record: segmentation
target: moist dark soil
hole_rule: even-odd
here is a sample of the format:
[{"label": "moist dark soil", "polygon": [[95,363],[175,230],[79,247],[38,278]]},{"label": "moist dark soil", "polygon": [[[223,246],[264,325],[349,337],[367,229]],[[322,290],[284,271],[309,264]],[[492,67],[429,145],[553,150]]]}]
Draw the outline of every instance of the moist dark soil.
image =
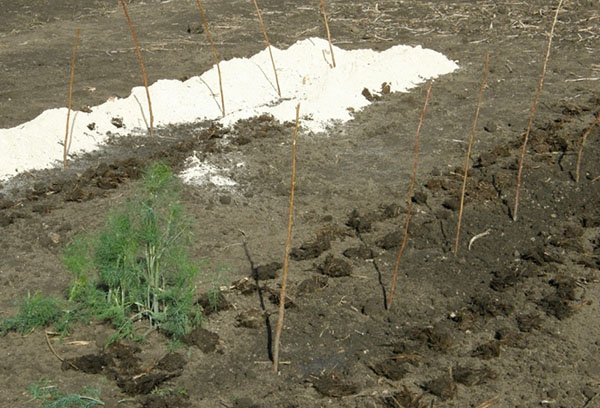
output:
[{"label": "moist dark soil", "polygon": [[[178,172],[191,153],[221,168],[238,184],[227,189],[211,185],[183,187],[184,205],[195,221],[192,256],[203,269],[196,294],[206,313],[204,324],[184,338],[185,346],[173,350],[162,333],[152,332],[144,342],[125,341],[106,347],[112,328],[100,322],[77,326],[69,337],[60,339],[40,328],[24,336],[12,332],[0,338],[0,407],[35,406],[25,388],[45,377],[65,392],[76,392],[87,386],[101,388],[101,399],[110,407],[600,407],[599,277],[600,259],[600,126],[591,131],[585,145],[579,184],[573,178],[581,137],[600,111],[600,13],[597,0],[566,1],[559,16],[547,72],[525,158],[517,222],[512,220],[520,150],[541,70],[556,2],[349,1],[327,2],[333,41],[340,47],[385,49],[396,44],[420,45],[440,51],[460,64],[460,70],[436,80],[421,133],[419,163],[406,248],[400,261],[397,285],[391,309],[386,311],[394,263],[403,238],[413,160],[414,138],[427,84],[405,94],[385,93],[351,121],[320,134],[300,132],[293,238],[279,372],[272,373],[272,343],[277,316],[287,226],[293,126],[262,116],[225,129],[211,122],[156,130],[156,137],[116,138],[100,151],[71,158],[70,168],[23,173],[0,187],[0,319],[16,314],[19,301],[34,291],[63,297],[72,278],[62,262],[62,250],[79,233],[99,230],[108,212],[135,195],[141,171],[151,161],[162,158]],[[74,93],[74,108],[99,104],[112,95],[125,96],[142,81],[129,31],[117,0],[5,1],[0,19],[0,127],[7,128],[34,118],[45,109],[66,105],[71,49],[77,27],[82,27]],[[163,78],[183,79],[209,70],[212,59],[195,1],[128,1],[151,82]],[[263,48],[262,36],[250,1],[203,1],[221,58],[248,57]],[[309,36],[325,36],[318,5],[285,0],[264,0],[261,6],[272,44],[282,48]],[[488,50],[490,68],[469,169],[459,251],[453,254],[467,145]],[[215,303],[206,295],[215,285],[225,288]]]}]

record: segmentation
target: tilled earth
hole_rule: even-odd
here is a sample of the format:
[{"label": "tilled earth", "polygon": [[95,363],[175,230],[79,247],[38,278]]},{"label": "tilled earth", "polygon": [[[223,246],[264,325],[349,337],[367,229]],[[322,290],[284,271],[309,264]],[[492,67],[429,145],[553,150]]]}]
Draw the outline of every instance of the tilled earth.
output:
[{"label": "tilled earth", "polygon": [[[154,140],[145,137],[114,139],[101,151],[73,158],[69,169],[25,173],[2,185],[0,192],[0,319],[16,314],[18,302],[31,291],[63,296],[71,278],[61,260],[63,248],[76,234],[100,229],[107,212],[134,196],[141,171],[152,160],[163,159],[179,172],[191,154],[220,168],[238,184],[224,189],[210,184],[183,187],[184,205],[196,221],[191,255],[202,267],[197,301],[206,306],[205,324],[185,338],[186,347],[172,351],[162,333],[152,333],[143,343],[123,342],[105,348],[111,328],[100,322],[78,326],[70,337],[60,340],[39,329],[25,336],[12,333],[0,338],[0,406],[33,406],[25,387],[47,377],[64,392],[77,392],[84,386],[99,387],[106,406],[190,407],[600,407],[600,327],[598,320],[600,249],[600,169],[599,126],[592,130],[585,145],[580,183],[573,180],[581,137],[600,112],[598,49],[600,12],[596,1],[567,1],[559,17],[545,83],[526,155],[518,221],[512,221],[518,158],[540,72],[555,4],[547,2],[334,2],[327,3],[334,42],[343,47],[384,49],[398,43],[427,46],[457,60],[462,69],[435,81],[421,135],[418,172],[409,231],[392,308],[384,308],[406,217],[415,132],[425,97],[426,84],[407,94],[384,95],[350,121],[323,134],[300,133],[298,141],[298,174],[286,317],[282,339],[280,373],[272,373],[270,359],[277,312],[288,210],[293,124],[281,124],[266,115],[225,128],[209,123],[159,129]],[[77,106],[94,105],[115,94],[123,96],[140,82],[137,63],[119,2],[95,0],[82,8],[77,1],[12,1],[0,18],[0,127],[10,127],[32,118],[48,107],[64,106],[74,28],[83,27],[74,100]],[[151,79],[189,77],[210,68],[211,61],[195,2],[131,1],[128,7],[137,27]],[[249,56],[263,46],[251,2],[205,2],[221,57]],[[273,44],[283,47],[308,36],[324,36],[317,5],[275,0],[261,3]],[[459,253],[453,253],[465,155],[486,52],[490,52],[490,70],[469,171]],[[206,303],[206,292],[217,284],[225,288],[216,311]],[[55,358],[47,341],[64,361]]]}]

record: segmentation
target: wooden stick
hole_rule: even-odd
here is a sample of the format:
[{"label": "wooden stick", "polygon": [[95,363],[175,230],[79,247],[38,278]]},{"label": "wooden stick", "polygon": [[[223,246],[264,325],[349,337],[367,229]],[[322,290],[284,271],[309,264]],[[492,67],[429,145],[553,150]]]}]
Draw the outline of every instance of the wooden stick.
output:
[{"label": "wooden stick", "polygon": [[154,134],[154,129],[153,124],[154,120],[151,101],[148,84],[147,75],[141,52],[139,45],[137,36],[133,22],[130,17],[127,10],[124,0],[120,0],[124,13],[130,27],[139,63],[141,68],[144,85],[148,101],[148,105],[150,121],[149,131],[151,138]]},{"label": "wooden stick", "polygon": [[543,86],[553,38],[555,28],[558,16],[563,0],[559,0],[559,1],[551,28],[545,57],[538,89],[536,93],[529,120],[529,124],[524,137],[518,170],[513,216],[513,221],[516,221],[518,216],[519,196],[524,158],[526,153],[528,138],[532,128],[536,110],[539,99]]},{"label": "wooden stick", "polygon": [[583,151],[584,145],[586,141],[587,138],[591,132],[594,126],[600,122],[600,113],[599,111],[598,115],[595,120],[588,128],[583,135],[581,141],[578,154],[576,166],[575,181],[577,183],[579,182],[580,172],[580,167]]},{"label": "wooden stick", "polygon": [[285,306],[286,284],[287,280],[289,257],[291,246],[293,223],[293,211],[296,177],[296,145],[299,123],[299,119],[300,103],[296,107],[296,119],[292,145],[292,165],[291,184],[289,204],[288,229],[285,250],[283,270],[279,309],[278,321],[276,331],[274,342],[273,361],[273,371],[278,373],[280,339],[283,325]]},{"label": "wooden stick", "polygon": [[221,73],[219,59],[217,55],[216,50],[212,36],[209,28],[206,14],[201,4],[200,0],[197,0],[197,4],[203,19],[204,26],[208,37],[218,74],[219,80],[219,85],[221,96],[221,104],[222,116],[225,117],[226,113],[222,81],[222,75]]},{"label": "wooden stick", "polygon": [[72,105],[72,95],[74,79],[75,69],[75,63],[78,43],[80,32],[80,28],[77,28],[75,40],[72,53],[70,79],[69,84],[68,105],[68,109],[66,123],[66,127],[64,144],[63,155],[63,164],[64,168],[67,168],[67,157],[69,141],[69,130],[70,116]]},{"label": "wooden stick", "polygon": [[326,32],[329,44],[331,54],[332,58],[332,64],[335,69],[336,65],[333,47],[332,45],[330,31],[328,23],[327,16],[325,8],[324,0],[321,0],[321,11],[323,16],[325,28],[326,28]]},{"label": "wooden stick", "polygon": [[489,64],[489,53],[486,53],[484,72],[483,78],[479,92],[475,115],[471,132],[465,161],[464,174],[460,201],[460,205],[455,243],[454,254],[457,255],[459,247],[459,243],[461,224],[464,205],[464,200],[469,166],[472,147],[475,136],[477,123],[484,89],[486,84]]},{"label": "wooden stick", "polygon": [[399,267],[400,259],[403,253],[407,240],[408,230],[410,221],[412,204],[412,199],[418,164],[419,138],[420,131],[423,123],[433,83],[431,83],[427,90],[426,96],[424,104],[417,129],[415,138],[414,159],[413,173],[409,189],[407,212],[402,243],[396,257],[390,292],[386,308],[387,310],[391,309]]},{"label": "wooden stick", "polygon": [[253,0],[259,20],[264,36],[270,56],[275,77],[276,84],[279,97],[281,97],[281,92],[276,67],[273,56],[269,39],[266,31],[260,11],[257,2],[257,0]]}]

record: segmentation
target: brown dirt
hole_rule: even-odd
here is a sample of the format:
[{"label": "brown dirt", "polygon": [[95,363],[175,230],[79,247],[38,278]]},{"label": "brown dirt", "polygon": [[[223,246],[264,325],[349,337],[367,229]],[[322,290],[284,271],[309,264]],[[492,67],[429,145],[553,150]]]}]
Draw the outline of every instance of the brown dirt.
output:
[{"label": "brown dirt", "polygon": [[[237,188],[184,187],[185,206],[197,220],[192,257],[204,265],[197,297],[215,283],[230,285],[218,310],[207,317],[204,329],[188,336],[188,347],[171,354],[161,333],[152,333],[144,343],[103,347],[111,329],[99,322],[81,326],[63,342],[51,339],[58,354],[80,369],[63,364],[50,353],[43,329],[23,336],[12,333],[0,338],[0,406],[31,406],[25,388],[45,376],[65,391],[74,392],[85,386],[101,387],[106,406],[193,407],[476,407],[487,401],[498,407],[600,407],[599,301],[600,233],[600,170],[599,127],[588,138],[579,185],[573,179],[578,140],[599,112],[599,13],[596,0],[567,1],[558,21],[550,62],[525,165],[518,223],[510,220],[519,148],[538,81],[553,13],[553,2],[350,1],[327,2],[334,42],[343,47],[384,49],[396,43],[428,46],[458,61],[462,69],[436,81],[421,136],[420,164],[407,249],[402,259],[396,298],[391,312],[383,310],[405,216],[414,135],[426,87],[404,94],[386,94],[345,125],[333,127],[324,135],[300,135],[293,255],[281,352],[281,373],[273,375],[270,364],[272,331],[276,325],[280,264],[284,253],[289,187],[291,126],[263,118],[241,122],[227,130],[205,123],[157,130],[158,138],[116,139],[103,151],[79,157],[68,171],[49,170],[24,174],[0,187],[0,318],[15,314],[18,302],[29,291],[63,296],[71,278],[61,261],[62,248],[75,234],[99,229],[107,211],[133,196],[141,168],[152,159],[166,158],[176,170],[193,150],[202,152],[207,161],[225,166],[244,161],[245,167],[230,171]],[[74,95],[75,107],[101,103],[111,95],[125,96],[141,82],[134,49],[119,4],[114,1],[49,0],[34,2],[19,0],[4,4],[0,27],[0,127],[10,127],[35,117],[44,109],[65,105],[72,43],[77,26],[82,28]],[[167,2],[129,1],[151,80],[194,76],[211,67],[211,57],[194,1]],[[264,46],[251,3],[238,1],[204,1],[221,57],[250,56]],[[261,5],[272,43],[283,48],[306,36],[323,35],[318,7],[285,0],[264,0]],[[462,168],[486,51],[490,50],[491,62],[471,168],[459,255],[452,255]],[[172,391],[182,386],[188,397]]]}]

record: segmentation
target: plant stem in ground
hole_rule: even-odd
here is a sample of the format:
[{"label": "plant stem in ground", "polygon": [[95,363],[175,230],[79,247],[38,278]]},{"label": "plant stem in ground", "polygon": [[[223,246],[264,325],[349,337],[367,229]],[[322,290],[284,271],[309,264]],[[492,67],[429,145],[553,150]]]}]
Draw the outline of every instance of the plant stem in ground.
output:
[{"label": "plant stem in ground", "polygon": [[65,136],[63,154],[63,165],[65,169],[67,166],[67,156],[69,143],[69,128],[70,116],[72,105],[72,95],[74,79],[75,69],[75,62],[80,31],[79,27],[76,32],[75,40],[72,53],[71,66],[71,71],[70,75],[67,114]]},{"label": "plant stem in ground", "polygon": [[517,181],[513,213],[513,221],[516,221],[518,217],[519,195],[522,176],[522,172],[527,146],[528,138],[532,128],[536,110],[539,99],[543,86],[546,73],[547,65],[549,58],[552,41],[558,16],[563,0],[560,0],[557,7],[549,36],[547,48],[537,92],[536,93],[530,115],[528,127],[524,136],[521,154],[518,168]]},{"label": "plant stem in ground", "polygon": [[598,115],[595,120],[588,128],[584,133],[581,140],[577,159],[575,177],[575,182],[577,183],[579,182],[580,172],[580,166],[583,153],[584,144],[585,144],[587,138],[596,124],[600,123],[600,113],[599,111]]},{"label": "plant stem in ground", "polygon": [[292,167],[291,184],[289,206],[288,227],[284,259],[282,282],[280,296],[279,313],[278,320],[274,342],[273,361],[273,371],[278,372],[280,339],[283,325],[285,306],[286,286],[288,270],[289,256],[291,247],[291,243],[293,224],[293,212],[296,176],[296,150],[299,119],[300,104],[298,104],[296,108],[296,119],[292,145]]},{"label": "plant stem in ground", "polygon": [[203,19],[203,22],[211,48],[213,56],[217,69],[219,81],[219,85],[221,96],[221,104],[222,116],[225,117],[226,113],[224,98],[223,88],[222,81],[222,77],[220,67],[219,59],[216,52],[216,48],[210,31],[206,14],[201,4],[200,0],[197,0],[197,4]]},{"label": "plant stem in ground", "polygon": [[331,54],[332,58],[332,65],[335,69],[336,65],[336,64],[333,47],[332,45],[330,31],[328,23],[324,0],[321,0],[321,12],[323,16],[324,22],[325,27],[328,40]]},{"label": "plant stem in ground", "polygon": [[471,133],[469,140],[466,158],[465,161],[463,182],[461,191],[459,215],[457,225],[457,229],[455,241],[454,254],[457,255],[459,246],[460,231],[464,204],[464,200],[469,166],[472,147],[476,131],[476,129],[483,93],[487,79],[489,63],[489,53],[486,53],[484,74],[478,97],[477,105]]},{"label": "plant stem in ground", "polygon": [[149,116],[150,123],[149,124],[149,130],[151,138],[154,134],[154,129],[153,125],[154,119],[152,108],[151,100],[149,90],[146,69],[143,60],[137,36],[133,22],[130,17],[127,10],[124,0],[120,0],[126,18],[130,27],[139,63],[141,68],[143,80],[148,102]]},{"label": "plant stem in ground", "polygon": [[390,292],[386,307],[387,311],[391,308],[398,274],[400,260],[406,245],[409,225],[410,221],[412,205],[412,199],[418,164],[419,138],[420,131],[423,123],[433,83],[431,83],[427,90],[426,96],[424,104],[417,129],[415,138],[414,159],[413,173],[409,189],[407,211],[402,243],[396,257]]},{"label": "plant stem in ground", "polygon": [[270,56],[275,77],[276,84],[279,97],[281,97],[281,92],[276,68],[273,56],[269,39],[265,28],[258,4],[257,5],[257,0],[253,0],[259,20],[263,33],[267,46]]}]

